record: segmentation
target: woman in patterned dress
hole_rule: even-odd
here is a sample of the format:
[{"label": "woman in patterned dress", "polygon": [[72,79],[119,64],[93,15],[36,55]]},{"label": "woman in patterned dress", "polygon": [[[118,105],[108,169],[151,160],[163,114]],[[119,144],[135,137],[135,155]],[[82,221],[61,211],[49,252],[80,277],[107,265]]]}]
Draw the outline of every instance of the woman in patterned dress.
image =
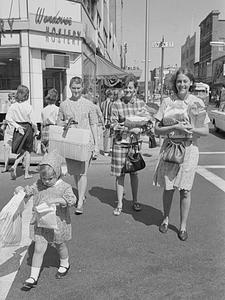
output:
[{"label": "woman in patterned dress", "polygon": [[[188,237],[187,230],[187,221],[191,200],[191,191],[198,162],[199,157],[198,142],[199,137],[208,135],[208,124],[210,120],[205,110],[204,120],[200,126],[196,126],[196,125],[190,114],[190,109],[196,104],[204,109],[205,107],[203,101],[190,93],[194,86],[194,76],[189,70],[180,68],[174,75],[172,79],[173,88],[175,95],[164,99],[155,117],[156,118],[155,133],[161,135],[166,136],[162,145],[160,153],[161,153],[154,177],[154,184],[164,188],[163,197],[164,218],[159,228],[160,232],[166,233],[168,229],[169,219],[169,214],[175,189],[178,189],[180,193],[180,227],[178,233],[179,240],[185,241]],[[167,144],[169,136],[174,141],[178,140],[183,142],[185,146],[185,154],[183,163],[179,165],[174,163],[164,161],[162,157]],[[178,120],[180,121],[168,126],[162,126],[163,122],[174,109],[176,106],[184,109],[182,113],[183,116],[188,117],[189,122]]]},{"label": "woman in patterned dress", "polygon": [[82,87],[82,78],[78,77],[73,77],[70,82],[70,89],[72,94],[71,98],[68,99],[62,102],[59,109],[59,113],[57,123],[59,125],[65,125],[70,118],[77,122],[77,125],[71,125],[79,128],[86,129],[90,129],[91,133],[91,137],[89,143],[89,157],[87,161],[83,162],[75,160],[70,159],[66,159],[69,174],[74,176],[75,181],[78,191],[78,200],[77,207],[74,214],[83,214],[83,203],[85,198],[85,194],[87,186],[87,174],[88,170],[92,157],[97,155],[99,151],[98,145],[98,141],[97,130],[98,120],[95,107],[93,103],[87,99],[82,96],[83,85]]},{"label": "woman in patterned dress", "polygon": [[[113,144],[112,148],[111,171],[111,175],[116,176],[116,188],[118,203],[116,208],[114,209],[113,214],[117,216],[121,214],[123,202],[122,201],[124,193],[124,185],[125,173],[123,173],[123,169],[128,151],[128,144],[121,144],[121,138],[123,133],[133,133],[137,134],[137,138],[140,139],[140,134],[141,128],[132,128],[132,125],[126,120],[122,123],[120,122],[127,118],[126,117],[135,115],[145,107],[145,103],[141,100],[136,97],[137,85],[137,79],[133,76],[128,76],[125,82],[125,93],[124,97],[113,103],[112,107],[111,118],[111,127],[114,133]],[[130,179],[132,192],[133,202],[132,208],[136,211],[141,211],[141,205],[137,202],[138,190],[138,176],[137,172],[133,172],[135,173],[130,173]]]}]

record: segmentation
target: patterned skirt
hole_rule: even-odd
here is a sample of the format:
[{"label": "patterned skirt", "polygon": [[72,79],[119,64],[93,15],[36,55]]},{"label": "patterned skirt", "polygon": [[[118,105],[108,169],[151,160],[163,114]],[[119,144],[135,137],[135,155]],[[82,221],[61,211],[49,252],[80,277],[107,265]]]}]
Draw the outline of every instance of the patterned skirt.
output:
[{"label": "patterned skirt", "polygon": [[[116,176],[120,176],[125,174],[124,172],[123,174],[123,169],[128,152],[128,146],[115,143],[113,143],[112,151],[111,166],[111,175]],[[133,174],[137,173],[138,172],[134,172]]]},{"label": "patterned skirt", "polygon": [[197,167],[198,166],[199,154],[198,146],[193,144],[186,145],[185,150],[184,162],[180,165],[173,163],[163,161],[162,155],[167,143],[167,140],[165,140],[162,146],[160,151],[160,155],[159,159],[154,176],[153,183],[155,185],[162,187],[166,190],[171,190],[176,188],[180,190],[184,189],[185,190],[190,191],[192,188]]}]

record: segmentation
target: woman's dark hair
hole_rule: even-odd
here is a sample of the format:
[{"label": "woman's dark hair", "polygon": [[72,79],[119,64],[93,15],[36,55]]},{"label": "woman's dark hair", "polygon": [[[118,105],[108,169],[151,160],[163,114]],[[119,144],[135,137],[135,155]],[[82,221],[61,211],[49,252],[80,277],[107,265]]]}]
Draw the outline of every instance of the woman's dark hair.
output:
[{"label": "woman's dark hair", "polygon": [[[29,90],[27,86],[23,85],[19,85],[17,88],[17,92],[16,93],[15,98],[17,102],[23,102],[27,100],[28,100],[29,96]],[[19,98],[17,97],[20,96]]]},{"label": "woman's dark hair", "polygon": [[129,83],[130,82],[134,82],[134,87],[137,88],[138,86],[138,82],[136,77],[132,74],[128,74],[125,78],[124,82],[125,88]]},{"label": "woman's dark hair", "polygon": [[82,78],[78,76],[74,76],[76,77],[72,77],[70,81],[69,87],[71,87],[73,83],[80,84],[84,83],[83,82]]},{"label": "woman's dark hair", "polygon": [[49,90],[47,96],[45,98],[49,104],[54,104],[58,99],[58,93],[56,89],[53,88]]},{"label": "woman's dark hair", "polygon": [[177,77],[181,74],[182,74],[188,77],[192,83],[192,85],[191,85],[189,90],[190,92],[194,91],[195,87],[195,79],[193,73],[187,68],[179,68],[173,75],[171,78],[172,88],[172,89],[176,95],[178,92],[178,91],[176,87],[176,85]]}]

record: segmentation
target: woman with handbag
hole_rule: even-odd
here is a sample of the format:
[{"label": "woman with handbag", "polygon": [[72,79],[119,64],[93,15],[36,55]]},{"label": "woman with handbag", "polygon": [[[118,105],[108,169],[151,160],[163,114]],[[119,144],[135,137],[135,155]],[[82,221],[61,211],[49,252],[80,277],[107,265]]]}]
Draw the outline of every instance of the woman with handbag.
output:
[{"label": "woman with handbag", "polygon": [[[164,218],[159,228],[160,232],[164,233],[168,232],[169,216],[174,190],[178,189],[180,193],[180,225],[178,233],[179,240],[186,241],[188,237],[187,230],[187,222],[191,201],[191,191],[198,162],[199,157],[198,142],[199,137],[208,135],[208,128],[209,118],[205,110],[205,106],[202,100],[191,94],[194,87],[194,76],[188,69],[179,68],[172,78],[172,84],[174,95],[164,99],[158,111],[155,116],[156,120],[155,133],[159,135],[165,136],[160,152],[160,156],[154,177],[154,184],[164,188],[163,197]],[[197,126],[195,120],[191,111],[196,105],[201,107],[204,111],[204,118],[201,125]]]},{"label": "woman with handbag", "polygon": [[[118,217],[121,213],[123,204],[122,202],[124,193],[125,166],[126,160],[132,144],[128,143],[121,143],[122,137],[126,133],[128,137],[131,134],[136,134],[139,141],[141,129],[141,124],[139,124],[139,128],[135,125],[127,120],[126,119],[127,117],[137,115],[142,109],[145,105],[144,101],[141,100],[136,97],[137,85],[137,81],[134,76],[128,75],[125,81],[124,97],[113,103],[112,107],[111,120],[111,127],[114,133],[113,144],[112,148],[111,171],[111,175],[116,176],[116,190],[118,203],[116,208],[114,209],[113,214]],[[130,173],[130,179],[132,192],[133,202],[132,208],[136,211],[141,211],[141,206],[137,199],[138,193],[138,175],[135,171]]]}]

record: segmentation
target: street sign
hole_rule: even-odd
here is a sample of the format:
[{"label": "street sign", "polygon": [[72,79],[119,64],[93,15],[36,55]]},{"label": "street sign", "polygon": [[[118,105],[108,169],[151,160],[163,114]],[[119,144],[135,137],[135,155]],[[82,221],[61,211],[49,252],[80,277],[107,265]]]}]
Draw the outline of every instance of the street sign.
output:
[{"label": "street sign", "polygon": [[169,42],[165,41],[156,41],[152,43],[152,47],[157,48],[165,48],[170,47],[170,48],[174,47],[174,42],[172,41]]}]

